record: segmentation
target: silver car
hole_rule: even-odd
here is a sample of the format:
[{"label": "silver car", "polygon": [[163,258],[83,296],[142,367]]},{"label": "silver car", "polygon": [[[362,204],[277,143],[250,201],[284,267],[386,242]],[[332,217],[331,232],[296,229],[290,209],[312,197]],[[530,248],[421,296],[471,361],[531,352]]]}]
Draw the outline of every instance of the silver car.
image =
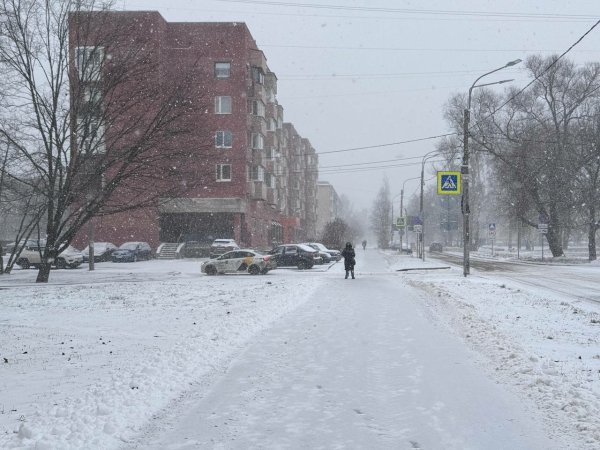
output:
[{"label": "silver car", "polygon": [[201,266],[201,272],[210,275],[229,273],[249,273],[253,275],[266,274],[277,267],[274,258],[268,255],[263,255],[251,250],[234,250],[204,262]]}]

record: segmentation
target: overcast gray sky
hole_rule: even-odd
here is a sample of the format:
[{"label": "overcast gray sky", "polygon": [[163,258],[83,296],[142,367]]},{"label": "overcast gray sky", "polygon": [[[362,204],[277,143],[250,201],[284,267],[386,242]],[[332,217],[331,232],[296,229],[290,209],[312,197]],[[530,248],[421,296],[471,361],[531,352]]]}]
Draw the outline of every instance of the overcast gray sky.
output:
[{"label": "overcast gray sky", "polygon": [[[446,133],[448,129],[442,118],[442,105],[453,92],[465,92],[479,75],[502,66],[507,62],[533,54],[563,53],[600,18],[600,1],[594,0],[413,1],[391,0],[125,0],[124,7],[130,10],[157,10],[169,21],[242,21],[247,23],[260,48],[265,52],[270,67],[279,77],[278,99],[285,109],[285,121],[292,122],[303,136],[309,139],[319,153],[417,139]],[[435,140],[348,152],[324,154],[320,157],[321,180],[329,181],[339,193],[350,195],[356,208],[369,207],[386,174],[390,182],[392,195],[399,194],[404,180],[420,175],[420,159],[373,164],[382,167],[369,171],[328,173],[335,166],[422,156],[435,148]],[[600,59],[600,26],[568,55],[578,63]],[[513,77],[515,86],[525,86],[528,78],[517,69],[506,69],[487,78],[487,83]],[[418,180],[406,183],[406,191],[409,196],[418,186]],[[394,167],[409,162],[415,165]]]}]

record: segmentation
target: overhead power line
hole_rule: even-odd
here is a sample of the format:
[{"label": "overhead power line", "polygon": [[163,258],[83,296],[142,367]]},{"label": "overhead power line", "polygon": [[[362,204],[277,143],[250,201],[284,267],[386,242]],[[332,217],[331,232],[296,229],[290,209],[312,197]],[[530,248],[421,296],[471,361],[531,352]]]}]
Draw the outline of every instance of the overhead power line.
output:
[{"label": "overhead power line", "polygon": [[328,154],[345,152],[361,150],[379,148],[397,145],[399,145],[417,142],[436,139],[443,137],[456,135],[459,133],[448,133],[444,134],[415,139],[402,141],[391,143],[375,145],[371,146],[359,147],[347,149],[328,151],[317,153],[320,155]]},{"label": "overhead power line", "polygon": [[[529,53],[552,52],[556,52],[556,50],[550,49],[505,49],[483,48],[477,49],[455,48],[429,48],[407,47],[364,47],[360,46],[356,47],[332,46],[319,46],[297,45],[262,44],[261,44],[260,47],[275,48],[291,48],[316,50],[320,49],[325,50],[354,50],[377,51],[407,51],[430,52],[486,52],[518,52]],[[579,50],[585,52],[599,52],[600,50],[596,49],[591,49],[587,50]]]},{"label": "overhead power line", "polygon": [[[599,20],[586,32],[574,43],[565,51],[559,56],[539,74],[525,86],[520,90],[512,96],[504,103],[482,119],[481,121],[485,120],[493,115],[521,94],[530,86],[553,67],[560,60],[567,54],[584,39],[600,24],[600,20]],[[470,127],[472,128],[477,124],[474,124]]]},{"label": "overhead power line", "polygon": [[[499,107],[482,119],[482,121],[494,115],[510,102],[523,92],[536,81],[551,68],[562,58],[567,54],[596,28],[600,24],[600,20],[599,20],[587,31],[573,44],[547,67],[543,72],[539,74],[530,82]],[[392,146],[437,139],[444,137],[454,136],[458,135],[457,131],[452,133],[448,133],[432,136],[386,144],[381,144],[374,146],[359,147],[350,149],[337,150],[318,153],[321,155],[335,153],[354,151]],[[473,124],[470,129],[471,129],[477,124]]]},{"label": "overhead power line", "polygon": [[450,10],[419,9],[397,8],[370,7],[341,5],[319,4],[290,2],[255,0],[214,0],[221,2],[234,3],[253,4],[271,6],[276,6],[317,9],[374,12],[399,13],[414,15],[457,16],[494,17],[521,18],[556,19],[596,19],[596,17],[590,15],[576,14],[550,14],[528,13],[516,13]]},{"label": "overhead power line", "polygon": [[554,17],[550,18],[524,17],[520,18],[502,17],[487,17],[483,16],[473,17],[464,16],[454,17],[432,16],[416,17],[412,14],[405,17],[389,15],[388,16],[376,15],[346,15],[324,14],[302,14],[297,12],[290,13],[255,11],[225,10],[187,8],[168,6],[144,5],[134,5],[127,3],[127,8],[159,9],[185,11],[192,11],[206,13],[238,14],[246,16],[250,15],[284,16],[316,18],[318,19],[325,18],[356,19],[379,20],[398,20],[403,21],[408,20],[413,21],[417,20],[422,21],[444,21],[449,22],[456,21],[479,22],[483,21],[492,22],[514,22],[557,23],[570,23],[593,22],[596,18],[570,18]]}]

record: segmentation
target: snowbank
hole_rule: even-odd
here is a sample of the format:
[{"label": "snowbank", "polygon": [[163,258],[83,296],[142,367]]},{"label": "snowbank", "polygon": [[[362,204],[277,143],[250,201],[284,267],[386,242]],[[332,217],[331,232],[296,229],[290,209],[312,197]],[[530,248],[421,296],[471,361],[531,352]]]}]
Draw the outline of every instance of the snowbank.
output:
[{"label": "snowbank", "polygon": [[406,274],[404,280],[425,292],[419,300],[440,320],[446,323],[472,347],[484,357],[482,363],[493,377],[522,397],[533,400],[556,435],[569,435],[579,439],[586,450],[600,450],[600,315],[596,304],[560,299],[560,295],[551,294],[541,290],[529,290],[499,275],[463,277],[454,271],[440,273]]}]

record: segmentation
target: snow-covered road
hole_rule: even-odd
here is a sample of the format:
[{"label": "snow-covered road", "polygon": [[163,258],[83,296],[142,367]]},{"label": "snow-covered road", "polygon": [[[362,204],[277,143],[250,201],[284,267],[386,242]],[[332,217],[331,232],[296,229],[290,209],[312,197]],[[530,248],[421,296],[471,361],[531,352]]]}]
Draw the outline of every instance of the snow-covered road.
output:
[{"label": "snow-covered road", "polygon": [[[474,361],[478,357],[458,339],[424,313],[415,291],[389,272],[382,256],[373,250],[358,253],[357,280],[344,280],[339,272],[328,273],[324,283],[311,299],[263,334],[235,360],[225,375],[206,393],[191,400],[185,399],[159,422],[148,427],[142,440],[124,448],[142,448],[151,450],[212,449],[435,449],[451,450],[558,449],[540,423],[531,419],[536,413],[488,377]],[[363,277],[360,268],[371,275]]]}]

